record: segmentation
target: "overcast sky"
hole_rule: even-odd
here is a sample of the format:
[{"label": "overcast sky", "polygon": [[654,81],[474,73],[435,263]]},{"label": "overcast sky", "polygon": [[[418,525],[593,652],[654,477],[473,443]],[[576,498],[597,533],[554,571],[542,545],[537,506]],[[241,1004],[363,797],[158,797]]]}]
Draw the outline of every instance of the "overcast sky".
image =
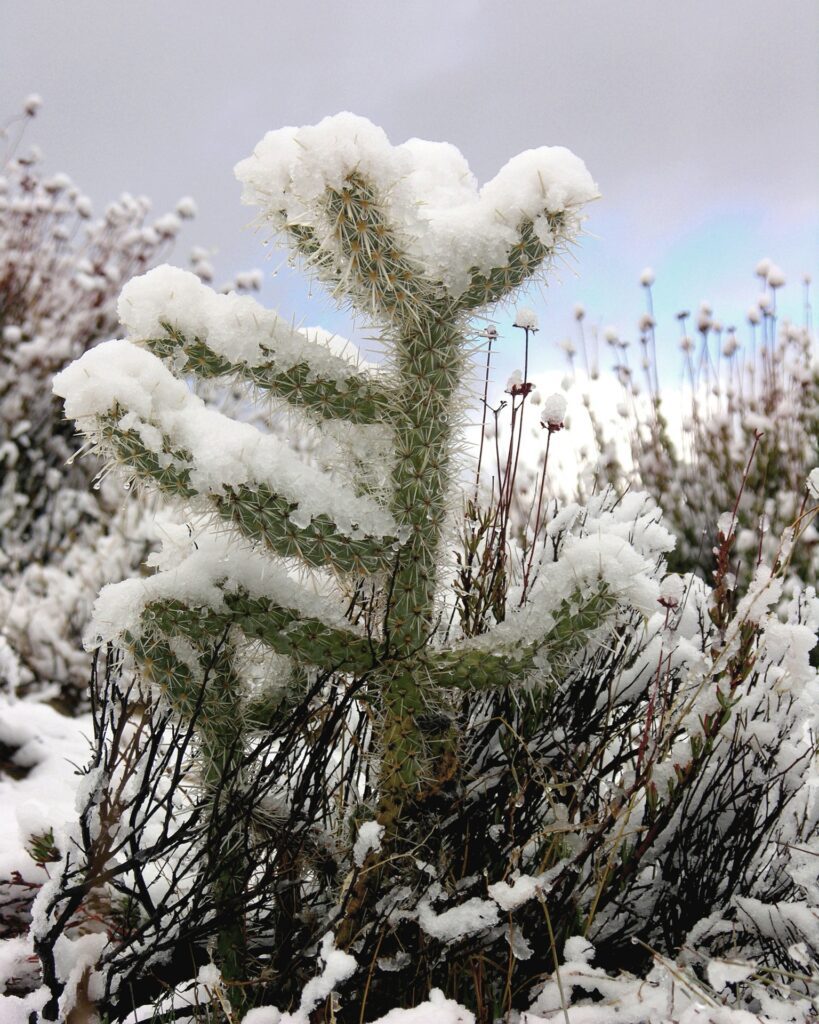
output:
[{"label": "overcast sky", "polygon": [[[585,302],[591,317],[629,329],[643,307],[637,276],[647,263],[657,271],[657,301],[662,314],[709,298],[728,321],[736,319],[758,292],[752,266],[767,254],[787,273],[796,311],[801,273],[816,270],[819,166],[819,7],[815,0],[340,0],[4,0],[0,38],[0,111],[14,113],[27,93],[40,92],[45,102],[29,137],[44,149],[49,170],[66,170],[99,206],[123,190],[151,195],[158,213],[186,194],[195,196],[201,213],[177,252],[181,263],[189,243],[213,245],[219,276],[257,264],[271,271],[252,232],[231,170],[269,128],[310,123],[347,108],[383,126],[395,144],[413,135],[456,144],[483,182],[517,151],[544,144],[568,146],[585,160],[604,196],[593,208],[575,272],[531,301],[542,315],[544,342],[555,341],[570,329],[573,303]],[[265,285],[264,299],[286,313],[344,330],[344,320],[315,298],[308,313],[305,287],[285,270]]]}]

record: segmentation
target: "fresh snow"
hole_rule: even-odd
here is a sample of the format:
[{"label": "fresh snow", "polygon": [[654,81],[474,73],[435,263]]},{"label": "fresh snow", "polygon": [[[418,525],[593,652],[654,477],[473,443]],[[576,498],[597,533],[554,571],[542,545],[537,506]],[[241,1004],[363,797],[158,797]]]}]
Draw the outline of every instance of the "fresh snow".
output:
[{"label": "fresh snow", "polygon": [[[154,355],[126,340],[111,340],[92,349],[54,378],[54,392],[65,399],[66,414],[93,435],[96,420],[120,408],[119,429],[136,431],[147,448],[177,468],[189,471],[190,485],[202,494],[216,494],[240,485],[266,484],[298,506],[298,515],[309,521],[313,516],[328,515],[341,533],[357,536],[364,534],[380,537],[395,533],[396,527],[389,513],[373,499],[356,495],[326,473],[307,465],[279,439],[211,409]],[[175,456],[165,453],[165,438],[174,446]]]},{"label": "fresh snow", "polygon": [[[483,274],[506,263],[510,248],[518,241],[518,229],[523,221],[531,221],[540,240],[548,246],[554,242],[546,214],[566,213],[569,235],[579,226],[579,209],[599,193],[583,162],[564,147],[544,147],[527,151],[511,159],[494,178],[480,189],[464,157],[453,145],[413,139],[394,148],[383,131],[364,118],[342,112],[313,126],[284,128],[267,134],[250,157],[237,165],[235,173],[244,186],[243,201],[261,207],[274,225],[322,223],[325,189],[339,190],[348,176],[356,172],[389,199],[389,217],[404,250],[455,298],[467,288],[474,270]],[[329,229],[322,227],[321,235],[329,240]]]}]

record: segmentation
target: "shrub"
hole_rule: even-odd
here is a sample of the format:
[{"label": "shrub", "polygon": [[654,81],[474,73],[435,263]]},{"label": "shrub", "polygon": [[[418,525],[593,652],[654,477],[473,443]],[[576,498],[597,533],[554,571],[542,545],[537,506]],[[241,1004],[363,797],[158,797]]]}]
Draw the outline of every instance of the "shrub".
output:
[{"label": "shrub", "polygon": [[[40,105],[37,96],[27,99],[23,115],[10,121],[3,132],[9,144],[0,179],[0,550],[0,613],[4,626],[2,680],[8,691],[56,694],[69,710],[85,704],[92,663],[80,644],[95,595],[104,582],[134,575],[155,540],[142,508],[132,502],[123,510],[119,486],[101,478],[101,463],[93,457],[75,461],[76,434],[50,389],[53,376],[117,328],[116,300],[124,283],[168,254],[184,219],[196,212],[192,199],[181,199],[176,211],[149,221],[150,200],[125,194],[107,206],[103,216],[95,219],[90,201],[65,174],[46,175],[39,151],[21,152],[22,136]],[[213,273],[200,250],[191,256],[198,274],[208,276]]]}]

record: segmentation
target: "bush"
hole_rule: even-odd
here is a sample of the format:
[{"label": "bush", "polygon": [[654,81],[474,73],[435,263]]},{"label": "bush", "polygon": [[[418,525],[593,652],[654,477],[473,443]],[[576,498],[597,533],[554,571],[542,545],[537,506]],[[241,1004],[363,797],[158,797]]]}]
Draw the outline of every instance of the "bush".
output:
[{"label": "bush", "polygon": [[[21,152],[22,138],[40,103],[34,95],[27,100],[23,114],[7,123],[4,133],[9,145],[0,180],[0,568],[0,609],[5,635],[0,679],[8,692],[56,695],[67,710],[85,706],[92,662],[80,644],[94,597],[103,583],[135,574],[155,539],[143,507],[132,502],[123,510],[120,485],[104,478],[103,463],[93,457],[75,461],[76,432],[50,389],[53,376],[90,348],[116,331],[118,295],[124,283],[169,253],[183,220],[196,212],[192,199],[181,199],[176,211],[149,221],[150,200],[125,194],[107,206],[103,216],[95,219],[90,201],[65,174],[46,175],[39,151]],[[208,277],[213,272],[200,250],[191,255],[197,273]],[[244,274],[246,284],[256,280]]]}]

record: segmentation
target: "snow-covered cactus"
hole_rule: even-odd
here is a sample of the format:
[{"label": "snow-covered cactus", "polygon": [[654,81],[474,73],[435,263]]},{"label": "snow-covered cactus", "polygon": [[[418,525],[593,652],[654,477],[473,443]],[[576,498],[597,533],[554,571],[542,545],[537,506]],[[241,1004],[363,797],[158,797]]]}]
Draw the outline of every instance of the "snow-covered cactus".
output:
[{"label": "snow-covered cactus", "polygon": [[[199,705],[206,745],[217,762],[244,726],[262,722],[281,692],[281,679],[271,686],[271,706],[236,673],[229,651],[237,642],[254,641],[304,667],[365,677],[378,706],[379,820],[390,832],[404,803],[428,780],[441,739],[424,733],[418,718],[448,688],[484,688],[508,683],[576,644],[578,629],[599,621],[598,612],[613,600],[608,584],[588,586],[580,604],[566,600],[584,587],[576,579],[565,589],[543,583],[538,610],[527,608],[527,627],[443,649],[436,639],[443,532],[453,485],[471,343],[470,319],[543,271],[578,232],[581,209],[597,192],[581,160],[563,148],[543,148],[520,154],[480,191],[463,158],[452,146],[413,140],[394,149],[382,132],[365,120],[344,113],[312,127],[271,132],[237,169],[246,201],[262,207],[262,219],[331,291],[377,327],[389,358],[383,368],[361,369],[247,297],[217,295],[190,274],[164,266],[134,280],[122,293],[118,312],[129,338],[100,345],[60,375],[54,389],[66,399],[66,412],[128,476],[213,522],[210,535],[197,536],[198,551],[146,580],[125,582],[105,592],[96,610],[99,639],[121,639],[183,715]],[[342,423],[348,462],[335,476],[305,465],[278,439],[205,407],[184,382],[191,375],[237,379],[323,425]],[[380,634],[358,630],[341,612],[362,577],[374,582]],[[373,471],[365,465],[376,440],[388,454]],[[293,573],[293,568],[312,570],[312,582]]]}]

